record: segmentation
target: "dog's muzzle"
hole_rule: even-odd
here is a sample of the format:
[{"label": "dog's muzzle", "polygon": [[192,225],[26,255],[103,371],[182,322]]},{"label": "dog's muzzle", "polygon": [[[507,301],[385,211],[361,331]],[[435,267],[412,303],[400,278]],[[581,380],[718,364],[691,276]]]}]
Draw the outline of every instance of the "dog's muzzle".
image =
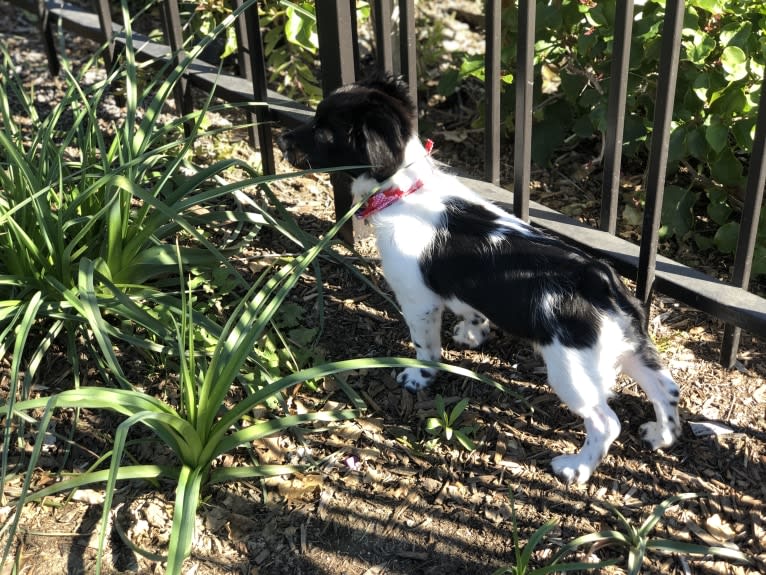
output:
[{"label": "dog's muzzle", "polygon": [[276,140],[277,145],[284,156],[285,160],[295,167],[300,168],[306,166],[306,156],[297,146],[293,138],[291,132],[289,132],[280,135]]}]

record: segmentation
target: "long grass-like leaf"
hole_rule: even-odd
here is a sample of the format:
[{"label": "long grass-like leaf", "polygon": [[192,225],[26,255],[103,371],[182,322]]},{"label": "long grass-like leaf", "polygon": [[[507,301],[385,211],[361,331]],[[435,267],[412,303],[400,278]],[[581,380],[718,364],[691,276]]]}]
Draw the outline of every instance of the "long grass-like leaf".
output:
[{"label": "long grass-like leaf", "polygon": [[241,445],[246,444],[258,439],[269,436],[307,422],[322,421],[330,422],[335,421],[340,421],[358,418],[362,414],[356,410],[342,410],[338,411],[329,411],[311,412],[286,416],[267,420],[238,430],[228,435],[215,446],[211,459],[228,452]]},{"label": "long grass-like leaf", "polygon": [[[170,407],[158,399],[143,393],[126,389],[115,389],[95,387],[87,387],[80,389],[67,390],[48,398],[38,398],[17,402],[13,411],[27,411],[47,407],[51,408],[78,407],[92,409],[104,409],[131,416],[141,412],[153,412],[158,414],[157,420],[162,420],[159,424],[152,421],[145,422],[178,456],[199,451],[201,443],[195,430]],[[7,405],[0,405],[0,416],[7,415],[9,410]]]},{"label": "long grass-like leaf", "polygon": [[646,548],[661,551],[668,553],[676,553],[688,555],[713,556],[746,563],[750,563],[751,559],[747,555],[736,549],[729,548],[724,546],[713,546],[703,545],[674,540],[658,538],[652,538],[647,543]]},{"label": "long grass-like leaf", "polygon": [[[20,494],[18,498],[14,515],[9,528],[9,533],[0,558],[0,564],[4,564],[14,540],[13,534],[16,533],[22,514],[22,509],[27,502],[34,469],[36,468],[44,442],[45,435],[50,424],[53,412],[53,408],[49,405],[53,402],[53,397],[47,401],[46,408],[40,420],[35,442],[29,458],[29,464],[23,478]],[[8,406],[0,406],[1,413]],[[12,412],[5,410],[9,414]]]},{"label": "long grass-like leaf", "polygon": [[244,480],[263,477],[270,477],[305,472],[307,466],[303,465],[257,465],[253,466],[225,467],[218,467],[212,470],[208,482],[209,484]]},{"label": "long grass-like leaf", "polygon": [[113,449],[108,478],[106,483],[101,522],[99,530],[96,567],[96,575],[100,575],[101,571],[104,546],[109,523],[109,517],[111,510],[114,493],[121,461],[125,446],[127,433],[134,424],[141,422],[146,424],[147,420],[156,419],[160,425],[168,423],[162,419],[162,414],[152,411],[146,411],[134,414],[119,425],[115,433],[113,444]]},{"label": "long grass-like leaf", "polygon": [[667,510],[671,507],[682,501],[692,499],[705,498],[709,496],[704,493],[689,492],[672,496],[664,500],[659,504],[655,506],[652,512],[644,521],[636,531],[645,537],[651,532]]},{"label": "long grass-like leaf", "polygon": [[230,411],[224,413],[214,425],[204,448],[205,452],[201,459],[207,460],[215,457],[214,453],[221,452],[218,447],[230,429],[252,408],[285,389],[303,382],[318,379],[339,373],[364,369],[419,367],[430,367],[479,381],[494,387],[498,387],[507,393],[511,393],[492,380],[465,368],[434,362],[426,362],[408,358],[385,357],[383,358],[365,358],[333,362],[305,369],[288,375],[258,390],[232,407]]},{"label": "long grass-like leaf", "polygon": [[173,575],[181,573],[183,562],[190,555],[195,525],[195,521],[203,475],[207,470],[207,466],[203,468],[191,468],[183,465],[180,473],[176,491],[173,519],[168,552],[168,560],[166,568],[166,574]]},{"label": "long grass-like leaf", "polygon": [[[41,292],[36,292],[25,307],[24,312],[19,323],[15,327],[16,335],[10,377],[9,392],[6,405],[2,406],[7,410],[8,415],[4,425],[5,431],[3,439],[3,446],[2,461],[0,465],[0,485],[5,485],[5,476],[7,472],[8,458],[10,447],[12,420],[11,414],[15,412],[16,398],[19,393],[18,385],[21,365],[29,334],[35,321],[42,302]],[[23,424],[18,431],[20,436],[24,436],[24,429]],[[22,399],[26,399],[27,393],[23,390],[20,395]],[[32,384],[28,376],[25,388]]]},{"label": "long grass-like leaf", "polygon": [[103,357],[109,366],[113,376],[121,386],[127,388],[131,387],[125,375],[115,354],[106,325],[102,317],[94,286],[95,265],[88,258],[82,258],[78,278],[79,298],[83,306],[83,315],[90,325],[93,335],[101,350]]},{"label": "long grass-like leaf", "polygon": [[[105,483],[110,478],[110,469],[104,469],[75,475],[71,475],[60,481],[27,495],[25,500],[29,502],[37,501],[64,492],[95,484]],[[142,480],[150,482],[160,479],[177,479],[179,471],[178,467],[151,465],[133,465],[129,466],[122,466],[117,470],[116,481],[133,480]]]}]

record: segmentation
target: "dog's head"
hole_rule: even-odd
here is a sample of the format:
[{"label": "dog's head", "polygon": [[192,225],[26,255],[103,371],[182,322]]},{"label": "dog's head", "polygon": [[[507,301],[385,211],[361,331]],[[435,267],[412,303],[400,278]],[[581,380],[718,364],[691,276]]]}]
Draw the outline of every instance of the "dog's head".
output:
[{"label": "dog's head", "polygon": [[403,164],[405,147],[414,134],[414,107],[409,97],[406,85],[401,81],[388,76],[341,87],[323,100],[319,105],[313,120],[280,136],[276,142],[288,161],[297,168],[323,169],[350,166],[363,166],[348,171],[354,178],[368,173],[379,182],[391,177]]}]

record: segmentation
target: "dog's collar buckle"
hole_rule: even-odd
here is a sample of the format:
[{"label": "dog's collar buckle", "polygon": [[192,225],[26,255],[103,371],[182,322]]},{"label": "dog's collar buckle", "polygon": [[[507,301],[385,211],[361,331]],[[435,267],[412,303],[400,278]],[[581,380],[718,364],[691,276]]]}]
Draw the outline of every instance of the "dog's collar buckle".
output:
[{"label": "dog's collar buckle", "polygon": [[[397,187],[387,188],[374,193],[370,196],[356,213],[356,217],[360,219],[365,219],[377,212],[381,211],[394,203],[400,199],[409,195],[417,191],[423,187],[424,183],[421,179],[417,179],[407,190],[403,190]],[[427,154],[430,155],[433,148],[433,140],[427,139],[424,144]]]}]

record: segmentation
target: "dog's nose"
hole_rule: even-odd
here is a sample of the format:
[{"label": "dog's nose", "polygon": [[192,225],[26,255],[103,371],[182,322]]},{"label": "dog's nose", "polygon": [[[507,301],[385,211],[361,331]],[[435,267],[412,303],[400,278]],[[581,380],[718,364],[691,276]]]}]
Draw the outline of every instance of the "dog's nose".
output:
[{"label": "dog's nose", "polygon": [[297,158],[297,151],[294,140],[289,132],[281,134],[277,137],[276,142],[278,147],[283,154],[286,161],[294,166]]},{"label": "dog's nose", "polygon": [[290,136],[290,132],[281,134],[277,137],[276,143],[280,150],[284,153],[294,148],[294,144]]}]

